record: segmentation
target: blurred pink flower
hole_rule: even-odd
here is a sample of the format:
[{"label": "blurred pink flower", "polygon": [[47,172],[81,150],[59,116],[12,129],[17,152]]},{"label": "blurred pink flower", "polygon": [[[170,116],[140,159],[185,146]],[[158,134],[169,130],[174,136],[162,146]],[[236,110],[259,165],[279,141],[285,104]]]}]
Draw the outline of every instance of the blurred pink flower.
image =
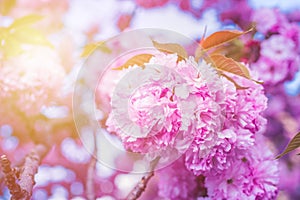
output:
[{"label": "blurred pink flower", "polygon": [[184,199],[195,199],[197,192],[196,194],[196,189],[200,190],[200,188],[197,188],[196,177],[189,171],[185,168],[184,161],[182,158],[180,158],[169,166],[163,169],[158,172],[159,179],[159,183],[158,184],[159,190],[158,195],[164,198],[177,200]]},{"label": "blurred pink flower", "polygon": [[284,37],[288,38],[293,41],[297,48],[296,49],[299,53],[300,51],[300,28],[298,24],[294,23],[286,23],[281,26],[279,30],[279,34],[280,34]]},{"label": "blurred pink flower", "polygon": [[[0,124],[9,124],[13,127],[15,132],[18,132],[24,123],[28,123],[32,117],[38,116],[41,112],[42,106],[51,106],[62,100],[59,92],[63,85],[63,80],[65,76],[65,70],[61,65],[60,60],[56,52],[49,48],[45,47],[32,47],[31,49],[18,56],[3,62],[3,66],[0,67],[0,100],[2,104],[0,111],[1,116]],[[28,132],[30,130],[20,130],[24,133]]]},{"label": "blurred pink flower", "polygon": [[146,8],[160,7],[166,4],[169,0],[135,0],[136,4],[139,6]]},{"label": "blurred pink flower", "polygon": [[257,62],[252,65],[252,68],[258,72],[259,76],[264,82],[267,85],[275,85],[284,81],[292,79],[294,75],[299,69],[300,58],[297,52],[297,48],[295,42],[289,38],[282,35],[272,35],[269,39],[265,40],[261,43],[261,55]]},{"label": "blurred pink flower", "polygon": [[285,80],[289,73],[289,67],[287,64],[283,65],[282,63],[277,63],[279,62],[274,63],[272,59],[267,58],[263,57],[260,57],[258,61],[252,65],[252,68],[256,70],[259,73],[260,77],[264,82],[264,84],[269,85],[275,85]]},{"label": "blurred pink flower", "polygon": [[292,79],[297,71],[299,70],[300,58],[296,56],[293,60],[285,60],[279,63],[274,63],[272,60],[261,57],[261,58],[258,62],[254,64],[255,69],[259,69],[256,71],[260,72],[261,77],[260,77],[264,82],[267,85],[275,85]]},{"label": "blurred pink flower", "polygon": [[289,161],[285,162],[280,162],[279,164],[280,174],[280,178],[279,189],[282,190],[283,190],[289,193],[294,193],[298,190],[299,186],[300,179],[299,162],[293,163]]},{"label": "blurred pink flower", "polygon": [[278,32],[279,27],[286,23],[287,21],[283,15],[277,10],[268,8],[261,8],[263,9],[255,10],[252,16],[252,20],[256,23],[256,29],[260,32],[264,34],[266,34],[269,32]]},{"label": "blurred pink flower", "polygon": [[296,45],[295,45],[293,41],[287,37],[285,37],[281,35],[272,35],[269,39],[265,40],[261,43],[261,56],[274,60],[274,62],[278,62],[286,60],[290,60],[294,58],[297,54],[295,50]]}]

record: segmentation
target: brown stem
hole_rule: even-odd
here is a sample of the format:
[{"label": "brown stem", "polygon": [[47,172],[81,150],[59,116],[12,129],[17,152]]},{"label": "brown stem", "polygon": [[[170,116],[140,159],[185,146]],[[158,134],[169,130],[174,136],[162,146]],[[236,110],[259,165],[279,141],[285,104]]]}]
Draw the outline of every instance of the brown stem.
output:
[{"label": "brown stem", "polygon": [[26,191],[27,196],[22,199],[27,200],[29,200],[32,194],[32,190],[34,185],[35,185],[34,177],[38,170],[38,168],[42,160],[48,151],[48,149],[45,145],[39,144],[25,157],[25,162],[23,167],[21,168],[20,175],[20,179],[19,184],[22,189]]}]

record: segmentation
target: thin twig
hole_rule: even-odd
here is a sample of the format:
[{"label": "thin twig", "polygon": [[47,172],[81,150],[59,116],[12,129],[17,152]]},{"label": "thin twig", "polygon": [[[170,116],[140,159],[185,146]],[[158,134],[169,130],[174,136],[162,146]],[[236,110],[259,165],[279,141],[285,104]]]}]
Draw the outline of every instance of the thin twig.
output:
[{"label": "thin twig", "polygon": [[94,174],[96,163],[97,162],[95,157],[93,155],[92,157],[88,168],[87,175],[87,180],[86,184],[87,194],[87,199],[90,200],[94,200],[95,198],[94,180]]},{"label": "thin twig", "polygon": [[87,193],[86,191],[87,198],[88,200],[92,200],[96,199],[95,190],[94,178],[95,173],[95,169],[97,161],[97,137],[95,131],[93,132],[94,144],[94,151],[89,164],[87,174],[86,189]]}]

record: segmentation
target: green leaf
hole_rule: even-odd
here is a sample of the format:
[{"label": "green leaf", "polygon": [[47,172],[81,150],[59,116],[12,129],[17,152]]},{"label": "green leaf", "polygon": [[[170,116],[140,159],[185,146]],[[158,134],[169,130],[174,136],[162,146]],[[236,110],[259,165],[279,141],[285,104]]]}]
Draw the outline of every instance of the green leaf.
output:
[{"label": "green leaf", "polygon": [[47,39],[44,34],[43,34],[39,31],[33,28],[29,27],[25,27],[20,30],[12,33],[11,36],[11,38],[13,38],[19,41],[21,42],[19,43],[38,45],[42,45],[46,46],[53,47],[52,45]]},{"label": "green leaf", "polygon": [[214,33],[209,36],[200,43],[201,47],[206,50],[211,48],[219,46],[236,38],[253,30],[252,29],[252,28],[247,31],[246,31],[226,30],[217,32]]},{"label": "green leaf", "polygon": [[22,51],[22,45],[24,44],[35,45],[42,45],[52,47],[52,45],[47,39],[45,35],[37,29],[36,29],[30,26],[41,19],[42,19],[42,17],[38,15],[27,15],[27,16],[17,19],[8,27],[1,27],[0,30],[0,46],[1,50],[3,53],[5,58],[7,58],[20,54]]},{"label": "green leaf", "polygon": [[153,42],[153,46],[160,51],[167,53],[176,53],[178,57],[178,61],[182,60],[188,57],[188,55],[185,49],[181,45],[174,43],[159,43],[155,41],[151,41]]},{"label": "green leaf", "polygon": [[18,55],[19,54],[22,52],[21,46],[19,42],[13,38],[12,38],[8,40],[7,40],[2,44],[0,48],[3,53],[4,53],[4,57],[7,58]]},{"label": "green leaf", "polygon": [[300,132],[298,132],[292,139],[287,146],[283,152],[276,157],[276,159],[278,159],[282,157],[288,153],[294,150],[299,147],[300,147]]},{"label": "green leaf", "polygon": [[115,70],[121,70],[129,68],[131,66],[136,65],[140,66],[144,66],[145,63],[149,62],[149,61],[152,57],[154,55],[148,54],[140,54],[135,56],[134,56],[131,58],[124,64],[117,68],[112,69]]},{"label": "green leaf", "polygon": [[103,52],[105,53],[109,53],[113,52],[111,50],[104,42],[101,41],[99,42],[88,44],[85,46],[83,52],[81,53],[81,57],[87,57],[91,54],[97,49],[99,49]]},{"label": "green leaf", "polygon": [[43,20],[43,16],[34,14],[30,14],[32,15],[27,15],[23,17],[16,19],[9,27],[10,30],[17,29],[24,27],[29,26],[41,20],[42,18]]}]

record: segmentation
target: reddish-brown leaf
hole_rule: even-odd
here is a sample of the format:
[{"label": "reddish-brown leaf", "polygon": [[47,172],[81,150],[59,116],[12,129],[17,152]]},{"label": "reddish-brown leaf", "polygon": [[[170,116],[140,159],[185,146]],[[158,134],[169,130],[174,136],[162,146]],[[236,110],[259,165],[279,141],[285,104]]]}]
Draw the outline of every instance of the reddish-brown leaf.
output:
[{"label": "reddish-brown leaf", "polygon": [[117,68],[112,69],[115,70],[122,70],[130,67],[131,66],[136,65],[140,66],[144,66],[145,63],[149,62],[149,61],[153,55],[149,54],[140,54],[135,56],[134,56],[131,58],[125,63],[119,67]]},{"label": "reddish-brown leaf", "polygon": [[290,152],[294,150],[299,147],[300,147],[300,132],[298,132],[292,139],[287,146],[283,152],[276,157],[276,159],[278,159]]},{"label": "reddish-brown leaf", "polygon": [[153,46],[160,51],[167,53],[176,53],[178,56],[178,61],[182,60],[188,57],[188,55],[185,49],[181,45],[174,43],[159,43],[155,41],[151,41],[153,42]]},{"label": "reddish-brown leaf", "polygon": [[206,50],[211,48],[216,47],[232,40],[242,35],[251,31],[252,31],[252,29],[248,29],[250,30],[244,32],[244,31],[229,30],[219,31],[212,34],[206,38],[207,39],[202,40],[201,44],[202,48]]},{"label": "reddish-brown leaf", "polygon": [[241,71],[242,69],[243,74],[245,74],[246,78],[249,78],[250,80],[251,76],[249,71],[246,67],[246,66],[238,62],[236,62],[240,67]]},{"label": "reddish-brown leaf", "polygon": [[240,85],[232,78],[223,73],[221,73],[221,76],[225,77],[225,78],[234,84],[237,90],[240,90],[247,89],[250,87],[245,87]]},{"label": "reddish-brown leaf", "polygon": [[251,79],[250,74],[247,68],[243,65],[235,61],[231,58],[228,58],[220,54],[214,54],[216,55],[211,55],[210,58],[213,64],[218,70],[228,72],[236,75],[241,76],[248,79]]}]

